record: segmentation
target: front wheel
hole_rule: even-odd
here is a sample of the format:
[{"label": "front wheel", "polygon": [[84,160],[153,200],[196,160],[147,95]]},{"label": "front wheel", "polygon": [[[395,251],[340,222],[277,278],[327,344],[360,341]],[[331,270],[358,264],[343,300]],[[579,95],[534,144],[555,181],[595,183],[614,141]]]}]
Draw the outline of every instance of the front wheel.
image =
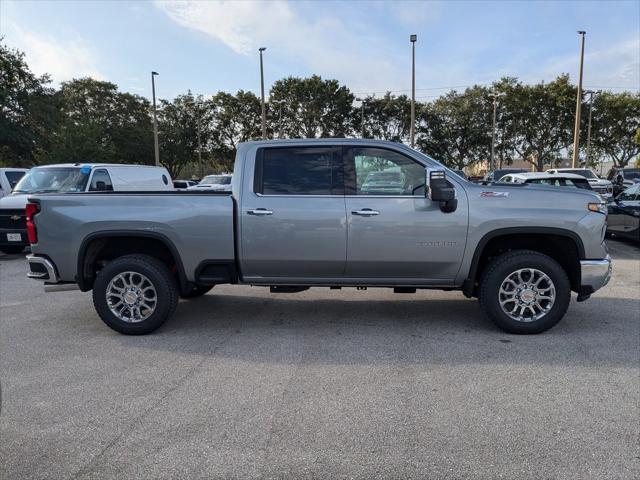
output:
[{"label": "front wheel", "polygon": [[543,254],[533,251],[521,250],[503,254],[492,261],[485,270],[481,278],[479,299],[482,310],[497,326],[507,332],[517,334],[535,334],[543,332],[551,328],[561,320],[566,312],[570,301],[570,282],[564,269],[553,259]]},{"label": "front wheel", "polygon": [[168,267],[158,259],[145,255],[126,255],[111,261],[97,275],[93,288],[93,300],[96,310],[101,318],[110,328],[123,334],[134,335],[148,334],[160,327],[174,312],[178,302],[177,284]]}]

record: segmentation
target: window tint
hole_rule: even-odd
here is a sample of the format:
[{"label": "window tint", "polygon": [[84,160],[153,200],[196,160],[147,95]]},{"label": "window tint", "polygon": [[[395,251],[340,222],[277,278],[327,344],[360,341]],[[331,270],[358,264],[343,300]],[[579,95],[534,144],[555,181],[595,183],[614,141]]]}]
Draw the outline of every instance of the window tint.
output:
[{"label": "window tint", "polygon": [[[112,191],[113,189],[112,183],[109,175],[107,171],[103,169],[95,171],[92,178],[90,187],[90,191]],[[102,182],[102,184],[98,186],[98,182]]]},{"label": "window tint", "polygon": [[256,164],[256,179],[255,192],[273,195],[340,195],[344,193],[341,155],[342,147],[293,147],[291,148],[266,148],[261,150],[258,156]]},{"label": "window tint", "polygon": [[6,171],[5,174],[11,188],[12,190],[19,181],[25,174],[25,172],[21,171]]},{"label": "window tint", "polygon": [[355,178],[351,180],[356,195],[393,195],[405,196],[409,195],[424,196],[425,170],[424,166],[401,154],[390,150],[375,148],[355,147],[350,149],[349,157],[353,165]]}]

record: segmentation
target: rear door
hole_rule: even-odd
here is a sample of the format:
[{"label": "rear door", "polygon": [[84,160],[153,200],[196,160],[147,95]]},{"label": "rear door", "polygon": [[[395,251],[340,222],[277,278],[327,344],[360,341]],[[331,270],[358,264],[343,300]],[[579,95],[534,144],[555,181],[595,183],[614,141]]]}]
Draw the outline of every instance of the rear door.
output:
[{"label": "rear door", "polygon": [[463,257],[467,234],[468,206],[465,190],[451,178],[458,200],[458,209],[452,213],[443,213],[437,204],[425,198],[425,166],[410,157],[391,149],[364,147],[346,147],[345,152],[345,179],[348,232],[347,263],[345,278],[370,278],[372,283],[399,282],[405,283],[449,285],[454,281]]},{"label": "rear door", "polygon": [[239,215],[241,222],[241,267],[245,281],[253,283],[306,283],[323,282],[342,278],[345,266],[347,237],[343,166],[340,146],[311,146],[263,147],[257,149],[254,159],[248,154],[242,186],[242,196]]}]

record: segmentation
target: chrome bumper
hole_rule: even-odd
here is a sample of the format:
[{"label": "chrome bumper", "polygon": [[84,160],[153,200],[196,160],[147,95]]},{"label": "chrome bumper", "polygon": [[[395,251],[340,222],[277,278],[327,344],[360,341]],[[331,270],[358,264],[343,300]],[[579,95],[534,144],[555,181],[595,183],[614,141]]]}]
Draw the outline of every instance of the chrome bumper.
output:
[{"label": "chrome bumper", "polygon": [[44,281],[51,284],[59,283],[60,280],[56,271],[54,264],[46,258],[33,255],[32,253],[26,256],[29,266],[30,271],[27,274],[28,277],[34,279]]},{"label": "chrome bumper", "polygon": [[581,282],[582,288],[588,290],[592,293],[607,285],[612,275],[612,264],[610,255],[607,255],[605,259],[599,260],[580,260],[581,270]]}]

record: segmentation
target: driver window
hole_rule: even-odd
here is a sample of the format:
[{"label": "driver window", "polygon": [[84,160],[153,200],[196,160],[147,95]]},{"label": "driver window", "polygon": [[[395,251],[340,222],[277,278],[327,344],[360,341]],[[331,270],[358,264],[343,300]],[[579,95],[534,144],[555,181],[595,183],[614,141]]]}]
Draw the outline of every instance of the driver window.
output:
[{"label": "driver window", "polygon": [[353,155],[355,170],[355,195],[413,196],[424,196],[425,169],[422,165],[403,155],[393,151],[384,149],[355,147],[353,151]]}]

